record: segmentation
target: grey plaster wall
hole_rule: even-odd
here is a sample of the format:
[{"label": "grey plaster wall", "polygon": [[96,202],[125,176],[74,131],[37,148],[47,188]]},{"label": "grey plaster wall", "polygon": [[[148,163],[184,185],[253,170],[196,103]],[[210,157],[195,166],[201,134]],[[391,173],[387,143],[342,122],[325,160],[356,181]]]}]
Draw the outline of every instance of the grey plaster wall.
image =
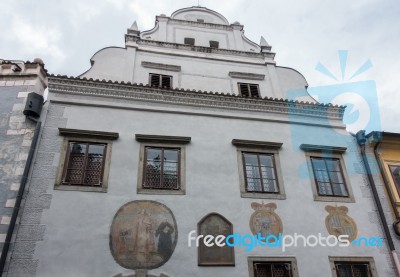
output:
[{"label": "grey plaster wall", "polygon": [[[174,213],[178,226],[179,237],[175,251],[169,261],[160,268],[149,271],[154,275],[167,274],[171,276],[244,276],[248,274],[247,256],[296,256],[300,276],[331,276],[328,256],[373,256],[380,276],[394,276],[387,248],[370,248],[351,246],[347,248],[302,248],[290,248],[283,254],[280,249],[257,248],[248,253],[241,247],[235,247],[236,267],[197,267],[197,248],[188,246],[187,236],[191,230],[196,230],[198,221],[209,212],[218,212],[233,223],[234,232],[242,234],[250,233],[249,220],[253,211],[250,206],[253,201],[261,203],[261,199],[241,198],[236,148],[230,143],[233,138],[281,142],[280,158],[287,200],[262,200],[266,203],[273,202],[277,204],[276,213],[282,218],[285,234],[301,233],[306,235],[320,233],[328,235],[325,225],[326,212],[324,207],[335,203],[314,201],[310,180],[298,178],[297,169],[306,162],[304,152],[293,149],[290,125],[266,120],[224,118],[217,116],[179,114],[180,106],[174,106],[174,112],[167,110],[167,106],[153,106],[153,112],[140,110],[133,107],[124,109],[89,106],[83,106],[80,100],[71,95],[67,104],[50,103],[47,118],[38,151],[38,159],[33,169],[31,184],[23,219],[17,238],[18,249],[14,251],[9,276],[110,276],[121,273],[126,276],[135,272],[121,267],[113,260],[109,247],[109,232],[111,223],[116,211],[127,202],[139,199],[155,200],[167,205]],[[62,139],[57,132],[58,127],[118,132],[120,136],[113,144],[108,193],[67,191],[54,190],[53,186],[60,153]],[[140,144],[133,138],[136,133],[163,135],[190,136],[192,140],[186,148],[186,195],[140,195],[136,193]],[[376,212],[365,181],[361,167],[359,172],[349,172],[350,184],[354,193],[355,203],[336,203],[348,207],[350,216],[356,221],[360,236],[384,236],[376,218]],[[310,130],[317,128],[321,134],[331,134],[329,129],[316,126],[304,126]],[[305,136],[303,140],[295,143],[313,143],[312,138]],[[110,103],[114,100],[103,98],[103,105]],[[339,130],[340,136],[346,133]],[[253,114],[249,112],[242,117]]]}]

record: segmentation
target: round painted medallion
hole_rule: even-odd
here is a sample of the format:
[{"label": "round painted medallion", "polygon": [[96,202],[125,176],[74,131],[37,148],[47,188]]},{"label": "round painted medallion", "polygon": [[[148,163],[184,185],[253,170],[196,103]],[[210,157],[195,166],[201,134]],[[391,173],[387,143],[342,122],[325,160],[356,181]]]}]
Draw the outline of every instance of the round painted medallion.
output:
[{"label": "round painted medallion", "polygon": [[111,226],[110,235],[110,246],[111,252],[114,258],[122,267],[130,269],[153,269],[159,267],[168,261],[174,250],[177,242],[178,234],[176,221],[172,212],[168,207],[158,202],[143,200],[138,200],[127,203],[120,208],[115,215]]}]

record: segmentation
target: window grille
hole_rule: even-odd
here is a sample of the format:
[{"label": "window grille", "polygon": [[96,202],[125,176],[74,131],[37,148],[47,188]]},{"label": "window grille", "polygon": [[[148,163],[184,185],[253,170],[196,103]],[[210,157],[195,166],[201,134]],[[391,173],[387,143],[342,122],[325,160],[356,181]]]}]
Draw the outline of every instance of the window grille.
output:
[{"label": "window grille", "polygon": [[64,172],[63,184],[93,186],[101,186],[104,168],[104,164],[107,144],[103,144],[79,142],[69,142]]},{"label": "window grille", "polygon": [[152,147],[145,147],[145,154],[144,181],[143,188],[153,189],[157,189],[178,190],[180,187],[179,173],[180,163],[180,149],[174,148]]}]

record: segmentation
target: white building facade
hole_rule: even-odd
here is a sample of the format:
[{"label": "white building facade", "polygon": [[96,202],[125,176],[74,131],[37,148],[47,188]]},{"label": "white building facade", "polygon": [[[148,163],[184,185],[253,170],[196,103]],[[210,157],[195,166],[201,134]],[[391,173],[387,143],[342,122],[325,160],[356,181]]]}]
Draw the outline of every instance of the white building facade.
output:
[{"label": "white building facade", "polygon": [[[262,276],[396,276],[357,149],[357,142],[347,133],[342,120],[344,107],[319,104],[306,93],[307,83],[303,76],[294,69],[276,66],[271,48],[263,38],[259,45],[244,37],[243,26],[237,22],[230,24],[222,15],[203,7],[192,7],[176,11],[170,16],[158,15],[153,30],[140,32],[135,23],[127,31],[125,48],[111,47],[100,50],[91,59],[92,67],[79,77],[49,76],[49,98],[43,112],[44,125],[29,182],[29,191],[10,258],[8,276]],[[347,246],[289,246],[283,251],[282,247],[258,246],[251,250],[245,245],[219,247],[195,246],[189,235],[233,235],[294,235],[331,237],[331,242],[341,235],[348,235],[350,240],[370,237],[383,238],[382,245],[365,246],[365,241]],[[302,95],[301,99],[292,99],[291,92]]]}]

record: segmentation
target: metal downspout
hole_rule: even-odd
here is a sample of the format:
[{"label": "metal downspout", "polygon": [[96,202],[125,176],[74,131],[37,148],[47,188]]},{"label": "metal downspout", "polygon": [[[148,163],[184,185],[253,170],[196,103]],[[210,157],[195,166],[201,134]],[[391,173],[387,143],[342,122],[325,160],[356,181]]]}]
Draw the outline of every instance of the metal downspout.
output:
[{"label": "metal downspout", "polygon": [[372,176],[371,169],[368,162],[365,151],[366,138],[364,129],[356,133],[356,137],[358,145],[359,144],[364,166],[367,172],[368,180],[372,190],[373,195],[378,211],[387,242],[389,247],[394,265],[396,270],[397,276],[400,276],[400,265],[399,260],[396,253],[394,245],[387,223],[379,197],[376,187],[375,183]]}]

